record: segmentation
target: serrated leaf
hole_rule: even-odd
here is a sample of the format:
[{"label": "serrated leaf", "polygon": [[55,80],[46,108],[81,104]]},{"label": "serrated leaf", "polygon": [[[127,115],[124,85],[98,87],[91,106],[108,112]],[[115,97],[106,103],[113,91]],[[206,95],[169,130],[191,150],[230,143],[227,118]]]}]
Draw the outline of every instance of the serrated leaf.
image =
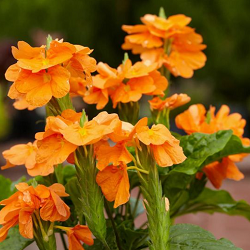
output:
[{"label": "serrated leaf", "polygon": [[169,240],[170,246],[170,250],[198,250],[196,249],[203,250],[243,250],[240,248],[238,248],[233,245],[229,240],[223,239],[224,238],[218,240],[209,232],[195,225],[187,224],[176,224],[178,225],[171,226],[170,229],[170,235]]},{"label": "serrated leaf", "polygon": [[3,177],[5,176],[0,175],[0,191],[1,189],[0,196],[0,201],[7,198],[12,194],[11,189],[11,180],[7,178]]},{"label": "serrated leaf", "polygon": [[182,147],[187,158],[184,162],[175,166],[172,171],[185,173],[191,175],[195,174],[201,167],[204,162],[205,162],[207,158],[223,150],[226,145],[230,139],[232,135],[232,130],[223,130],[213,134],[194,133],[194,134],[187,136],[183,136],[181,139],[180,144]]},{"label": "serrated leaf", "polygon": [[17,226],[15,227],[10,229],[7,237],[4,241],[0,243],[0,249],[3,250],[22,250],[24,249],[34,241],[25,238],[20,235],[18,227]]},{"label": "serrated leaf", "polygon": [[236,201],[235,201],[227,191],[223,190],[212,190],[208,188],[205,188],[201,194],[194,200],[192,201],[188,204],[189,210],[196,212],[200,211],[212,214],[216,212],[224,213],[230,215],[235,215],[242,216],[250,220],[250,205],[245,202],[244,200]]},{"label": "serrated leaf", "polygon": [[82,218],[83,218],[82,205],[81,200],[80,202],[80,197],[78,181],[76,177],[74,177],[69,180],[65,187],[66,188],[66,192],[69,194],[72,201],[73,202],[76,213],[81,224],[83,223]]},{"label": "serrated leaf", "polygon": [[[116,239],[113,228],[112,229],[110,220],[107,220],[107,236],[106,240],[110,250],[119,250],[116,243]],[[94,240],[94,245],[90,246],[84,245],[84,249],[89,250],[107,250],[107,246],[106,248],[101,241],[97,239]]]}]

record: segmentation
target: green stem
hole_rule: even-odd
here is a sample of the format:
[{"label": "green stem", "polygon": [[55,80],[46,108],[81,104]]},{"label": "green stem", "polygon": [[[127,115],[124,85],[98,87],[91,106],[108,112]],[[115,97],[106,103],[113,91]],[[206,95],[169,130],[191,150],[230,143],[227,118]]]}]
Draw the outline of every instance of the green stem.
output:
[{"label": "green stem", "polygon": [[138,228],[141,229],[148,224],[148,221],[145,222]]},{"label": "green stem", "polygon": [[141,183],[141,190],[144,197],[144,202],[147,214],[149,235],[151,242],[149,249],[152,250],[169,250],[168,238],[169,240],[170,218],[169,211],[166,211],[165,201],[165,197],[162,197],[162,187],[159,178],[158,170],[156,164],[154,160],[151,156],[151,154],[146,145],[141,144],[142,150],[138,152],[138,156],[140,160],[142,166],[146,171],[150,171],[148,175],[142,173],[138,173],[139,178]]},{"label": "green stem", "polygon": [[60,235],[61,239],[64,249],[64,250],[68,250],[66,242],[64,236],[64,235],[61,231]]},{"label": "green stem", "polygon": [[108,216],[111,222],[115,235],[118,249],[121,250],[122,250],[122,248],[120,242],[119,235],[116,227],[115,222],[109,208],[109,206],[106,200],[104,201],[105,205],[105,208]]},{"label": "green stem", "polygon": [[47,221],[42,221],[40,218],[38,214],[37,215],[33,214],[32,217],[34,224],[33,222],[34,234],[34,238],[39,249],[42,250],[55,250],[57,249],[56,244],[55,233],[51,231],[49,236],[46,232],[48,232],[50,228],[51,222]]}]

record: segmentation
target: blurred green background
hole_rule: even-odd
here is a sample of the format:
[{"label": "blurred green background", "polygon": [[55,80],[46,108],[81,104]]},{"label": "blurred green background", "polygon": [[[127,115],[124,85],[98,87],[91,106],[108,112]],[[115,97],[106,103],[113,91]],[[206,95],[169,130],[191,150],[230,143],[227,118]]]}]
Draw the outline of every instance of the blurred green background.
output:
[{"label": "blurred green background", "polygon": [[[121,29],[122,24],[140,24],[140,17],[147,13],[158,14],[159,9],[162,5],[166,12],[167,16],[182,13],[193,18],[190,26],[196,28],[196,31],[202,35],[207,46],[205,53],[208,58],[205,68],[195,71],[193,79],[172,78],[173,84],[172,92],[184,92],[192,96],[192,103],[203,102],[207,107],[211,104],[218,106],[224,103],[230,105],[232,111],[239,112],[248,120],[250,112],[250,86],[249,82],[250,74],[250,36],[249,32],[250,24],[250,0],[211,0],[207,1],[187,0],[75,0],[0,0],[0,21],[1,25],[0,36],[0,60],[1,88],[0,97],[1,101],[0,108],[0,137],[7,139],[26,135],[33,138],[35,132],[39,130],[41,125],[35,123],[37,112],[19,111],[14,111],[9,100],[5,96],[8,89],[7,83],[4,77],[4,73],[8,66],[14,62],[10,50],[10,45],[16,45],[18,40],[24,40],[34,46],[44,44],[45,36],[49,33],[56,37],[61,38],[74,44],[80,44],[94,49],[93,56],[98,61],[106,62],[113,67],[117,67],[122,61],[124,52],[121,48],[125,34]],[[129,55],[135,61],[140,57]]]}]

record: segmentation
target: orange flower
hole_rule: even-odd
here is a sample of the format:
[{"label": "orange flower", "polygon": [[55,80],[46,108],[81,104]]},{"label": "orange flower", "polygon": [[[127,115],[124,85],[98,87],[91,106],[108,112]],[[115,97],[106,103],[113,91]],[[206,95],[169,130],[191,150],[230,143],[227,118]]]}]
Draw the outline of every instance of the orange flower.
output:
[{"label": "orange flower", "polygon": [[31,105],[36,106],[42,106],[49,102],[52,97],[60,98],[64,96],[68,93],[70,88],[69,81],[70,74],[66,69],[59,65],[50,68],[46,70],[42,70],[36,73],[32,73],[31,71],[22,69],[19,74],[18,78],[15,82],[15,87],[18,92],[22,94],[26,94],[25,100]]},{"label": "orange flower", "polygon": [[[49,174],[54,172],[54,166],[65,161],[70,153],[71,153],[78,147],[70,143],[65,140],[60,133],[60,129],[66,127],[70,124],[74,122],[70,120],[80,119],[81,113],[80,115],[73,111],[66,110],[62,113],[68,120],[62,117],[48,117],[45,132],[41,132],[36,134],[37,141],[34,142],[33,145],[30,143],[26,145],[18,145],[10,150],[3,153],[3,154],[7,161],[5,168],[10,167],[16,165],[20,165],[25,164],[28,172],[31,176],[35,176],[40,175],[45,176]],[[25,160],[33,159],[29,164],[19,159],[15,161],[15,154],[22,155]]]},{"label": "orange flower", "polygon": [[[205,107],[201,104],[196,104],[198,105],[191,105],[188,110],[180,114],[175,118],[176,126],[179,128],[184,130],[187,134],[191,134],[195,132],[208,132],[203,130],[209,126],[204,125],[206,122],[206,111]],[[211,131],[209,131],[209,133],[214,133]]]},{"label": "orange flower", "polygon": [[107,104],[109,100],[109,96],[108,89],[103,89],[97,88],[94,86],[95,84],[93,83],[93,86],[89,92],[83,93],[85,94],[83,98],[84,102],[85,102],[89,104],[97,104],[96,107],[97,110],[103,109]]},{"label": "orange flower", "polygon": [[181,76],[187,78],[192,77],[193,71],[204,66],[207,57],[200,51],[206,48],[206,46],[202,44],[202,37],[191,28],[187,26],[192,19],[183,15],[176,15],[168,17],[167,19],[153,15],[148,14],[141,18],[144,25],[139,25],[131,26],[123,25],[122,29],[129,34],[125,38],[125,42],[122,46],[123,49],[127,50],[131,49],[134,54],[141,54],[141,59],[148,64],[157,63],[159,69],[163,64],[174,76]]},{"label": "orange flower", "polygon": [[53,222],[58,221],[65,221],[69,218],[70,214],[70,208],[59,198],[61,197],[65,197],[69,196],[66,192],[65,194],[65,189],[63,185],[56,183],[49,187],[48,188],[42,185],[38,185],[36,189],[36,193],[37,193],[39,197],[43,199],[41,205],[40,214],[41,218],[45,221],[49,221]]},{"label": "orange flower", "polygon": [[70,125],[61,131],[62,134],[67,141],[75,145],[80,146],[86,145],[93,144],[99,141],[114,131],[115,127],[117,126],[117,122],[119,122],[118,116],[115,114],[109,114],[106,112],[101,112],[92,120],[87,122],[86,121],[82,128],[79,123],[75,123],[71,125]]},{"label": "orange flower", "polygon": [[[21,93],[16,90],[15,83],[13,83],[10,88],[8,94],[8,96],[12,99],[16,99],[15,103],[13,105],[16,109],[21,110],[25,109],[32,110],[36,108],[38,106],[33,106],[29,104],[26,100],[26,94]],[[7,70],[5,74],[5,78],[9,81],[15,82],[18,78],[19,72],[20,74],[21,68],[16,64],[12,64]]]},{"label": "orange flower", "polygon": [[28,144],[19,144],[12,147],[8,150],[3,151],[3,156],[6,160],[6,165],[2,166],[1,168],[2,170],[20,165],[25,165],[26,168],[29,175],[33,176],[42,175],[44,176],[49,174],[53,172],[54,170],[53,165],[47,162],[39,163],[37,163],[36,158],[38,148],[37,147],[37,143],[36,140],[33,144],[29,142]]},{"label": "orange flower", "polygon": [[90,121],[86,121],[82,128],[80,124],[81,113],[77,113],[72,110],[66,110],[62,112],[61,116],[53,117],[47,117],[46,123],[45,132],[37,133],[36,136],[38,148],[36,156],[36,162],[40,164],[46,163],[53,166],[59,164],[63,163],[67,158],[72,163],[72,154],[76,149],[79,146],[94,144],[103,139],[108,139],[108,136],[113,132],[114,132],[121,122],[116,114],[109,114],[106,112],[102,112],[97,116]]},{"label": "orange flower", "polygon": [[9,229],[13,227],[18,224],[18,217],[17,217],[12,220],[6,223],[3,223],[2,227],[0,229],[0,242],[4,241],[6,238],[8,234]]},{"label": "orange flower", "polygon": [[79,45],[75,45],[76,51],[73,55],[73,57],[68,61],[64,63],[64,67],[70,72],[70,80],[69,78],[70,86],[70,93],[74,96],[82,95],[86,92],[86,88],[88,88],[92,83],[91,71],[93,73],[96,69],[96,60],[88,55],[93,52],[88,47],[84,47]]},{"label": "orange flower", "polygon": [[69,196],[65,192],[65,188],[60,184],[55,184],[50,187],[46,187],[42,185],[38,185],[35,189],[33,186],[30,186],[26,183],[20,183],[16,185],[18,191],[10,197],[0,202],[0,205],[4,206],[0,212],[0,222],[3,226],[0,230],[0,242],[4,240],[7,236],[9,229],[15,225],[19,224],[19,231],[22,236],[26,238],[33,239],[33,222],[32,215],[37,212],[39,213],[40,208],[40,214],[43,219],[53,222],[57,220],[60,221],[64,221],[68,219],[70,214],[69,208],[59,197]]},{"label": "orange flower", "polygon": [[59,164],[63,163],[68,157],[71,153],[75,151],[78,146],[68,141],[63,135],[63,131],[68,128],[76,122],[79,122],[82,113],[77,113],[72,110],[66,110],[62,112],[61,116],[53,117],[47,117],[46,122],[45,132],[39,133],[36,134],[38,149],[36,157],[36,161],[41,164],[45,162],[53,166]]},{"label": "orange flower", "polygon": [[176,138],[172,136],[169,130],[162,124],[153,125],[151,129],[148,128],[148,126],[142,125],[135,126],[136,128],[136,137],[144,144],[150,147],[153,153],[155,159],[158,165],[162,167],[172,166],[174,164],[178,164],[184,161],[186,158],[181,147],[179,146],[179,142]]},{"label": "orange flower", "polygon": [[190,134],[195,132],[212,133],[222,130],[232,129],[234,134],[241,138],[243,135],[246,122],[241,116],[241,115],[237,113],[229,114],[230,110],[228,106],[224,105],[223,104],[215,116],[215,109],[212,105],[207,113],[205,107],[201,104],[196,105],[191,105],[188,110],[180,114],[176,118],[176,124],[178,128],[183,129],[186,133]]},{"label": "orange flower", "polygon": [[112,131],[108,126],[102,125],[98,125],[97,121],[91,120],[93,121],[86,122],[82,128],[79,124],[74,124],[69,126],[62,131],[62,133],[65,139],[69,142],[75,145],[80,146],[86,145],[93,144],[97,142],[103,138],[106,135],[112,132]]},{"label": "orange flower", "polygon": [[239,170],[235,164],[231,159],[230,161],[230,157],[224,157],[221,162],[216,161],[204,167],[203,170],[208,178],[211,182],[215,188],[219,189],[221,187],[222,183],[223,180],[228,178],[231,179],[238,181],[244,178],[244,176]]},{"label": "orange flower", "polygon": [[[208,113],[202,104],[199,104],[190,106],[188,110],[177,116],[175,121],[178,128],[183,129],[186,133],[190,134],[196,132],[208,133],[209,134],[214,133],[220,130],[226,130],[231,129],[233,130],[233,134],[238,136],[242,141],[245,146],[250,146],[250,140],[247,138],[242,138],[246,121],[242,119],[241,115],[237,113],[229,114],[230,110],[228,106],[224,105],[223,104],[215,116],[215,108],[211,106]],[[238,155],[233,155],[223,158],[221,162],[214,162],[204,167],[203,170],[206,174],[208,178],[216,188],[220,188],[222,181],[227,178],[238,180],[242,179],[244,176],[238,169],[234,162],[240,161],[248,154],[236,154]]]},{"label": "orange flower", "polygon": [[161,76],[159,72],[155,70],[157,64],[153,64],[149,66],[141,62],[137,62],[133,66],[131,61],[127,59],[124,64],[119,66],[116,70],[103,63],[99,63],[97,70],[100,73],[93,78],[93,87],[89,89],[89,91],[85,93],[84,97],[84,101],[90,104],[97,104],[97,109],[103,108],[108,102],[109,97],[110,95],[113,102],[113,107],[115,108],[119,102],[126,103],[131,102],[137,102],[141,98],[143,94],[150,95],[164,95],[164,90],[167,88],[168,84],[167,80]]},{"label": "orange flower", "polygon": [[104,170],[98,172],[98,173],[96,177],[96,181],[101,188],[103,193],[105,197],[108,201],[115,201],[114,206],[114,208],[126,203],[129,199],[130,195],[129,190],[130,185],[129,184],[129,180],[127,172],[127,167],[125,164],[121,164],[123,165],[115,166],[111,165],[106,167]]},{"label": "orange flower", "polygon": [[97,161],[97,169],[102,170],[106,167],[111,163],[115,166],[117,166],[121,164],[122,163],[127,164],[132,161],[132,159],[131,155],[127,149],[126,148],[125,143],[118,143],[111,147],[107,141],[102,141],[104,142],[101,142],[95,146],[95,152]]},{"label": "orange flower", "polygon": [[18,99],[14,106],[19,109],[23,109],[27,108],[31,110],[37,107],[40,107],[48,103],[52,97],[61,98],[71,91],[73,95],[79,95],[79,93],[85,92],[87,87],[91,85],[92,81],[91,72],[94,72],[96,68],[96,60],[88,55],[92,52],[89,48],[60,41],[52,40],[49,47],[43,46],[34,48],[22,41],[18,43],[18,48],[12,47],[13,56],[18,60],[16,64],[10,66],[5,75],[7,80],[14,82],[8,94],[11,99]]},{"label": "orange flower", "polygon": [[39,198],[35,195],[35,191],[33,187],[29,187],[26,183],[19,183],[16,187],[19,191],[13,195],[9,198],[0,202],[0,205],[6,205],[0,212],[0,224],[4,224],[2,230],[4,235],[1,240],[3,241],[6,237],[9,229],[14,225],[19,224],[19,229],[20,233],[23,237],[33,239],[33,224],[31,214],[37,209],[39,209],[40,203]]},{"label": "orange flower", "polygon": [[69,250],[84,250],[84,249],[81,242],[82,242],[90,246],[94,244],[94,240],[93,240],[91,232],[87,226],[79,225],[76,226],[71,228],[59,226],[57,226],[55,227],[65,231],[66,231],[69,241]]},{"label": "orange flower", "polygon": [[38,149],[37,153],[36,158],[37,163],[41,163],[47,162],[47,164],[51,165],[55,165],[63,163],[67,158],[70,154],[76,150],[77,146],[69,142],[60,134],[53,134],[53,135],[46,137],[39,141],[38,142]]},{"label": "orange flower", "polygon": [[169,97],[164,100],[163,100],[158,97],[156,97],[149,101],[151,110],[157,109],[158,110],[162,110],[165,108],[169,109],[171,110],[183,105],[189,102],[191,99],[188,95],[184,94],[175,94]]},{"label": "orange flower", "polygon": [[32,47],[27,43],[23,41],[18,41],[18,48],[12,46],[12,53],[14,58],[18,60],[17,65],[23,69],[30,70],[34,73],[36,73],[43,69],[47,69],[53,66],[58,65],[70,59],[72,55],[76,50],[74,46],[68,43],[56,41],[55,40],[50,43],[50,48],[46,50],[46,46],[36,47]]}]

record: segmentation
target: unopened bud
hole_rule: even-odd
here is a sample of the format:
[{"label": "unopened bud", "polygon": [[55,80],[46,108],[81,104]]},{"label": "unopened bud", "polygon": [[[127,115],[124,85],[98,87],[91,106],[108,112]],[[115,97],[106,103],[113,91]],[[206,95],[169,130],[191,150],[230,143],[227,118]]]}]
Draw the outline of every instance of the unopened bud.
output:
[{"label": "unopened bud", "polygon": [[169,199],[165,197],[165,208],[167,212],[169,211],[170,203],[169,204]]},{"label": "unopened bud", "polygon": [[43,238],[44,241],[47,242],[49,241],[49,239],[48,235],[44,235]]}]

